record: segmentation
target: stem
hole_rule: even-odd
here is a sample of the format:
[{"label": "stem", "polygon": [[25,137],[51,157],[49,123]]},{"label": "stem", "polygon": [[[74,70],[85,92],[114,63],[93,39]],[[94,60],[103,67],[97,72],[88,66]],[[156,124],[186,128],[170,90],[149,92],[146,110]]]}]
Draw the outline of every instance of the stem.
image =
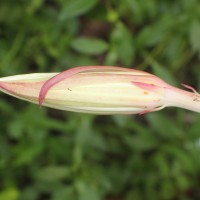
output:
[{"label": "stem", "polygon": [[174,87],[170,87],[172,88],[166,89],[166,91],[165,96],[167,100],[168,104],[168,106],[174,106],[190,110],[195,112],[199,112],[200,114],[200,94],[194,92],[190,92],[180,89]]}]

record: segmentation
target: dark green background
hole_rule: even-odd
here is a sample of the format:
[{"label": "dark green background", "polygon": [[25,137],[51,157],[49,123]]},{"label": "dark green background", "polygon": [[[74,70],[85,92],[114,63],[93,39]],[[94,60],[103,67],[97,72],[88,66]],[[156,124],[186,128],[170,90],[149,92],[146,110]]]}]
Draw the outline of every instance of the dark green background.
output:
[{"label": "dark green background", "polygon": [[[200,200],[200,115],[192,112],[175,108],[169,108],[142,116],[135,115],[123,116],[99,116],[73,113],[44,108],[1,94],[0,103],[0,200]],[[200,0],[179,0],[175,1],[165,0],[0,0],[0,76],[37,72],[58,72],[75,66],[92,65],[109,65],[129,67],[150,72],[159,76],[171,84],[178,86],[182,83],[191,85],[198,90],[200,86]]]}]

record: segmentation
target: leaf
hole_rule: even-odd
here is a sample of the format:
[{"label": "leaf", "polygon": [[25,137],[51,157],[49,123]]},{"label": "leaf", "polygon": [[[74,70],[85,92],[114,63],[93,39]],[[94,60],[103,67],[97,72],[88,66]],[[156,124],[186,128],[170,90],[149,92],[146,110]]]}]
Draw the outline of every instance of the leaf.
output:
[{"label": "leaf", "polygon": [[161,187],[162,200],[163,199],[172,199],[174,192],[175,188],[173,187],[172,182],[170,179],[165,179]]},{"label": "leaf", "polygon": [[37,187],[31,186],[26,186],[28,187],[24,188],[20,195],[20,200],[35,200],[39,198],[38,195],[39,197],[39,192],[40,192]]},{"label": "leaf", "polygon": [[177,126],[177,124],[175,124],[173,120],[159,113],[154,113],[147,115],[147,118],[153,130],[154,130],[161,136],[167,139],[171,139],[174,140],[176,138],[180,137],[182,134],[182,129]]},{"label": "leaf", "polygon": [[75,196],[76,196],[74,190],[73,186],[67,186],[69,187],[65,186],[67,187],[61,187],[55,190],[53,194],[52,200],[61,200],[72,199],[76,199]]},{"label": "leaf", "polygon": [[19,191],[15,188],[9,188],[5,190],[3,190],[0,194],[0,199],[5,200],[17,200],[19,196]]},{"label": "leaf", "polygon": [[96,0],[67,0],[63,6],[63,8],[60,14],[59,19],[61,20],[65,20],[71,18],[77,17],[85,13],[94,7],[98,1]]},{"label": "leaf", "polygon": [[18,148],[16,151],[15,159],[13,163],[14,166],[20,166],[26,164],[30,164],[35,157],[39,154],[41,153],[43,146],[42,148],[42,144],[38,144],[37,146],[33,147],[34,146],[26,147],[26,149],[24,152],[24,148]]},{"label": "leaf", "polygon": [[140,4],[140,2],[136,0],[125,0],[124,3],[124,4],[128,6],[128,7],[132,12],[134,16],[134,20],[138,23],[141,23],[143,17],[142,13],[143,15],[142,10]]},{"label": "leaf", "polygon": [[199,38],[200,32],[200,23],[196,20],[191,24],[190,33],[189,31],[190,36],[189,34],[190,38],[190,43],[194,51],[198,51],[200,54],[200,42]]},{"label": "leaf", "polygon": [[130,66],[132,63],[134,57],[135,51],[133,43],[133,39],[131,34],[129,30],[126,27],[126,26],[119,22],[113,31],[111,35],[111,39],[113,47],[117,53],[117,54],[120,59],[126,66]]},{"label": "leaf", "polygon": [[162,17],[160,20],[155,23],[145,26],[144,27],[139,33],[137,39],[137,44],[138,48],[141,48],[145,46],[148,47],[152,47],[159,43],[159,42],[163,41],[168,37],[170,32],[173,30],[174,22],[171,18],[172,17]]},{"label": "leaf", "polygon": [[23,129],[24,127],[23,122],[22,124],[20,120],[13,120],[10,124],[10,126],[8,128],[9,135],[13,138],[17,139],[21,138],[23,134]]},{"label": "leaf", "polygon": [[71,44],[72,48],[77,51],[84,54],[95,55],[103,53],[108,49],[108,47],[107,43],[102,40],[98,39],[82,37],[81,37],[73,40]]},{"label": "leaf", "polygon": [[60,180],[61,180],[69,176],[70,173],[68,168],[65,166],[49,166],[47,167],[41,168],[37,173],[36,171],[36,176],[39,180],[46,181],[50,181],[54,182]]},{"label": "leaf", "polygon": [[200,122],[199,124],[200,120],[200,116],[198,114],[197,117],[193,119],[193,122],[191,127],[189,128],[188,133],[188,137],[190,140],[191,141],[199,143],[199,139],[200,133],[199,134],[200,126]]},{"label": "leaf", "polygon": [[163,30],[160,30],[160,27],[158,27],[154,25],[150,24],[152,25],[147,26],[142,29],[138,35],[137,40],[137,44],[138,48],[140,48],[144,46],[152,46],[156,44],[162,40],[165,35],[163,34]]},{"label": "leaf", "polygon": [[196,158],[191,155],[190,151],[186,150],[180,149],[180,147],[171,146],[167,146],[164,148],[165,150],[168,154],[169,155],[171,154],[181,167],[182,170],[187,171],[187,173],[193,174],[195,170],[196,166]]},{"label": "leaf", "polygon": [[79,194],[79,200],[100,200],[100,196],[98,190],[97,191],[95,187],[90,185],[84,181],[80,180],[76,182],[76,186]]}]

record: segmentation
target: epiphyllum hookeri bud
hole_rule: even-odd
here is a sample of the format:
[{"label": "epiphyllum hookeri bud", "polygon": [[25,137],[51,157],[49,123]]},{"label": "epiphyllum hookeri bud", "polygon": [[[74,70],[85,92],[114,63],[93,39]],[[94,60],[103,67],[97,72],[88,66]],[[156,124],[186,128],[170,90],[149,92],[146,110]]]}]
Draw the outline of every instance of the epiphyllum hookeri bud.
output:
[{"label": "epiphyllum hookeri bud", "polygon": [[198,112],[200,112],[200,96],[191,86],[183,85],[187,88],[192,90],[192,92],[185,91],[171,86],[159,78],[151,74],[142,71],[124,68],[107,66],[85,66],[70,69],[60,73],[32,74],[13,76],[0,79],[0,89],[4,92],[16,97],[35,103],[62,110],[74,111],[78,112],[98,114],[140,114],[159,110],[167,106],[176,106]]}]

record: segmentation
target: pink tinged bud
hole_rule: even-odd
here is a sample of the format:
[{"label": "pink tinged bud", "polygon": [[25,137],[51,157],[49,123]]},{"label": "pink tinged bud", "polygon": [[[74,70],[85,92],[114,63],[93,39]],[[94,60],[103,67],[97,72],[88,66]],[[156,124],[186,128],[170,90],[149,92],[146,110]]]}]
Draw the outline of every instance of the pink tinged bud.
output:
[{"label": "pink tinged bud", "polygon": [[200,113],[200,96],[191,86],[184,85],[185,88],[192,90],[192,92],[185,91],[171,86],[157,77],[146,72],[130,69],[117,67],[103,66],[87,66],[83,67],[79,67],[67,70],[61,73],[31,74],[14,76],[2,78],[0,80],[0,90],[13,96],[35,103],[39,103],[40,107],[42,105],[63,110],[97,114],[141,114],[154,111],[159,110],[167,106],[175,106],[195,111]]}]

